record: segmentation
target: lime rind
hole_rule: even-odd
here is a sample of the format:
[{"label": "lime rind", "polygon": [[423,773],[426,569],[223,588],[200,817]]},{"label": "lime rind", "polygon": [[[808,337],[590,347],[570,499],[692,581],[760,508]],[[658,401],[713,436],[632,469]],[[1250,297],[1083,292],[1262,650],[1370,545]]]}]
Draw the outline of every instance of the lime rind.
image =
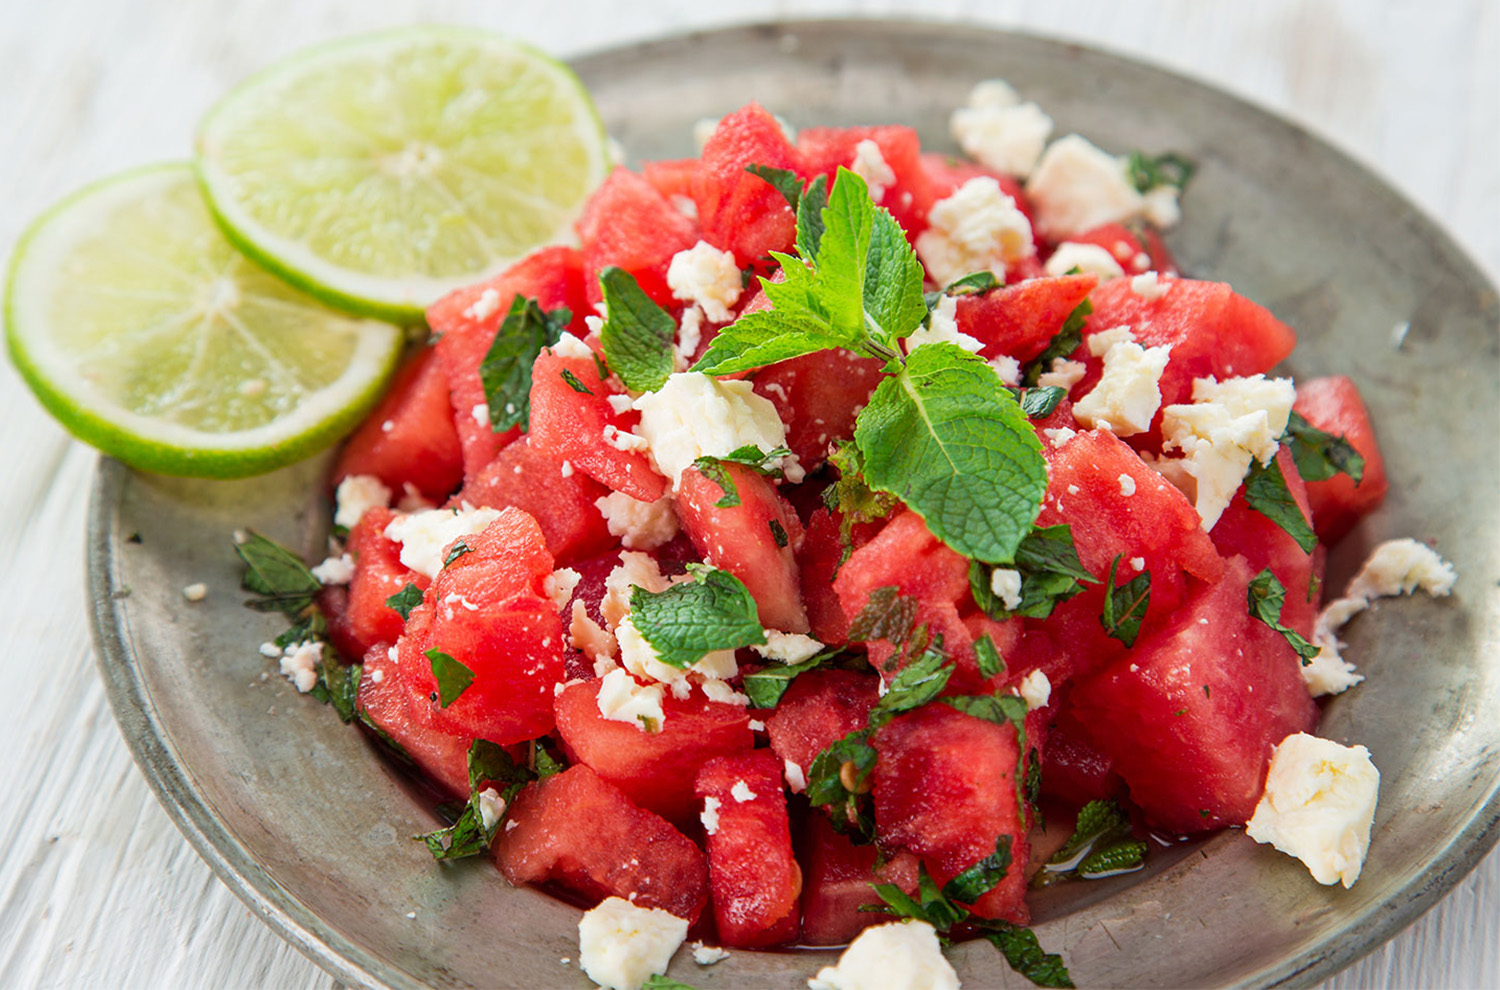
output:
[{"label": "lime rind", "polygon": [[569,67],[524,44],[466,28],[425,27],[377,33],[313,48],[254,75],[211,109],[198,131],[198,177],[215,219],[240,250],[294,285],[339,308],[394,321],[415,321],[428,304],[452,290],[496,275],[539,245],[571,239],[573,221],[610,166],[606,133],[586,89]]},{"label": "lime rind", "polygon": [[[330,311],[238,257],[223,239],[200,202],[190,165],[150,166],[102,180],[65,198],[36,220],[22,237],[10,262],[4,301],[7,349],[16,368],[45,407],[76,437],[137,468],[163,474],[229,478],[262,473],[314,454],[348,432],[373,407],[401,352],[402,334],[397,327]],[[217,391],[189,375],[174,379],[169,352],[197,346],[219,357]],[[211,291],[239,293],[238,305],[227,309],[239,327],[191,313],[195,302]],[[110,222],[154,209],[162,229],[136,229],[123,238]],[[217,280],[180,263],[183,251],[229,271]],[[173,407],[172,387],[198,388],[198,394],[180,393]],[[265,320],[266,308],[285,310],[280,319]],[[161,319],[146,323],[153,308]]]}]

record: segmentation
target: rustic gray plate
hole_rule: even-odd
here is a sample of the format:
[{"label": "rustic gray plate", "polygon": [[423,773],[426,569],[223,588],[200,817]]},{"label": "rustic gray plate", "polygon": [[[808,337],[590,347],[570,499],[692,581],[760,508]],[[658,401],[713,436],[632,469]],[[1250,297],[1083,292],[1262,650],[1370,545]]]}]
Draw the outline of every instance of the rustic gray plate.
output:
[{"label": "rustic gray plate", "polygon": [[[897,122],[916,126],[928,147],[947,148],[946,117],[977,79],[1001,75],[1053,114],[1062,131],[1077,130],[1108,149],[1182,150],[1202,163],[1171,242],[1186,271],[1230,282],[1295,326],[1303,341],[1288,369],[1299,377],[1344,372],[1364,388],[1387,455],[1393,492],[1384,507],[1331,555],[1330,582],[1337,589],[1377,539],[1409,535],[1433,541],[1462,575],[1453,599],[1386,601],[1349,627],[1350,655],[1371,679],[1329,706],[1322,733],[1369,746],[1384,778],[1371,855],[1354,890],[1319,888],[1296,862],[1233,832],[1154,855],[1152,869],[1129,878],[1056,890],[1036,903],[1042,945],[1063,952],[1080,986],[1306,985],[1319,981],[1389,937],[1434,903],[1495,843],[1500,812],[1500,589],[1500,470],[1493,455],[1500,382],[1500,327],[1495,290],[1439,229],[1375,176],[1309,134],[1223,93],[1152,68],[1075,46],[967,27],[851,21],[733,29],[609,51],[576,61],[611,129],[635,159],[691,154],[691,123],[756,99],[797,125]],[[352,730],[273,674],[254,647],[278,631],[278,621],[243,610],[230,531],[249,525],[316,555],[327,525],[321,461],[237,484],[168,481],[102,462],[93,498],[89,558],[101,668],[117,717],[147,779],[190,840],[225,882],[287,938],[342,981],[379,986],[589,986],[563,959],[577,957],[576,910],[533,890],[511,890],[484,861],[439,868],[409,836],[435,825],[427,803]],[[700,987],[799,987],[831,954],[741,952],[709,970],[679,960],[671,974]],[[1024,986],[986,943],[962,945],[950,953],[967,987]],[[200,580],[211,588],[206,602],[186,604],[179,589]],[[1393,346],[1392,327],[1410,321],[1403,346]]]}]

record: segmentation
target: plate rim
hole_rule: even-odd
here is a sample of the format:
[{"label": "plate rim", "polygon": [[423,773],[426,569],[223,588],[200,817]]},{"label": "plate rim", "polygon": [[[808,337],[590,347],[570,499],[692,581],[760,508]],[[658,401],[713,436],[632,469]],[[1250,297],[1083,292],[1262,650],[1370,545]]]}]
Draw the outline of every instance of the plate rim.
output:
[{"label": "plate rim", "polygon": [[[208,804],[170,742],[145,683],[138,656],[129,645],[128,589],[119,580],[119,507],[125,486],[136,471],[105,455],[99,455],[87,516],[86,563],[95,658],[111,709],[134,760],[170,819],[220,880],[264,923],[326,972],[346,984],[392,988],[422,986],[405,971],[386,962],[330,926],[267,873]],[[649,55],[653,50],[711,37],[804,30],[983,34],[994,40],[1017,39],[1145,69],[1251,111],[1267,122],[1297,135],[1369,180],[1419,218],[1441,247],[1469,269],[1459,275],[1496,293],[1493,277],[1446,227],[1374,166],[1318,132],[1249,97],[1202,78],[1104,46],[1026,30],[932,18],[901,17],[793,18],[751,20],[669,33],[585,49],[563,60],[578,71],[594,60]],[[1309,986],[1326,979],[1378,948],[1429,911],[1500,842],[1500,788],[1495,788],[1441,852],[1392,897],[1370,909],[1324,943],[1259,967],[1238,986]]]}]

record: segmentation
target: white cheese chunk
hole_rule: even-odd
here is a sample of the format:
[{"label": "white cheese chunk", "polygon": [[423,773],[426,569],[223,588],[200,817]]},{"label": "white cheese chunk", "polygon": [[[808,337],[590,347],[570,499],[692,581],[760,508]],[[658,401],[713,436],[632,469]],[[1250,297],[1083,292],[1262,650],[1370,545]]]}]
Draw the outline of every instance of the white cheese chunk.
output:
[{"label": "white cheese chunk", "polygon": [[679,524],[670,495],[652,502],[641,501],[621,492],[612,492],[595,500],[595,506],[604,518],[610,534],[620,538],[624,547],[636,550],[652,550],[670,541],[679,532]]},{"label": "white cheese chunk", "polygon": [[477,798],[483,826],[485,830],[493,829],[505,812],[507,804],[500,794],[492,787],[487,787],[478,793]]},{"label": "white cheese chunk", "polygon": [[279,661],[280,672],[289,679],[300,693],[306,693],[312,690],[318,681],[317,668],[322,659],[322,645],[317,641],[307,641],[290,646]]},{"label": "white cheese chunk", "polygon": [[500,294],[494,287],[486,287],[480,294],[463,312],[464,317],[481,322],[487,320],[499,311]]},{"label": "white cheese chunk", "polygon": [[639,907],[622,898],[611,896],[583,915],[579,922],[580,964],[590,979],[609,990],[638,990],[651,975],[665,973],[672,956],[685,940],[689,922],[661,909]]},{"label": "white cheese chunk", "polygon": [[1015,610],[1020,606],[1022,598],[1022,577],[1018,570],[997,567],[992,572],[990,585],[992,593],[1000,599],[1006,609]]},{"label": "white cheese chunk", "polygon": [[904,344],[909,355],[916,347],[931,343],[943,342],[952,343],[970,353],[978,353],[984,346],[983,342],[959,330],[956,319],[957,297],[945,294],[932,311],[927,324],[919,327],[906,338]]},{"label": "white cheese chunk", "polygon": [[738,803],[745,803],[755,799],[759,796],[742,779],[737,781],[732,785],[730,793],[734,800]]},{"label": "white cheese chunk", "polygon": [[713,965],[729,957],[731,953],[720,947],[708,946],[701,942],[693,942],[692,947],[692,955],[695,963],[701,966],[708,966]]},{"label": "white cheese chunk", "polygon": [[582,340],[569,332],[563,332],[556,344],[552,345],[551,350],[553,354],[560,357],[572,358],[593,359],[594,351]]},{"label": "white cheese chunk", "polygon": [[762,645],[755,645],[750,648],[762,657],[774,660],[790,665],[799,663],[812,657],[824,648],[824,644],[810,636],[768,629],[764,631],[768,642]]},{"label": "white cheese chunk", "polygon": [[1028,710],[1035,710],[1046,706],[1050,702],[1051,686],[1050,680],[1044,671],[1037,669],[1028,673],[1022,680],[1018,688],[1018,694],[1027,704]]},{"label": "white cheese chunk", "polygon": [[807,783],[805,775],[800,765],[790,760],[784,760],[784,777],[792,793],[801,793],[805,791]]},{"label": "white cheese chunk", "polygon": [[1096,274],[1103,280],[1123,276],[1124,269],[1109,251],[1097,244],[1066,241],[1059,245],[1044,265],[1044,273],[1049,276],[1063,276],[1075,268],[1084,274]]},{"label": "white cheese chunk", "polygon": [[[702,456],[722,457],[748,444],[766,452],[785,445],[786,430],[772,402],[754,392],[752,382],[745,380],[718,380],[703,374],[690,372],[671,375],[660,391],[643,394],[634,404],[642,416],[636,432],[649,444],[651,456],[660,471],[678,487],[683,472]],[[804,474],[794,455],[780,459],[787,480],[797,484]]]},{"label": "white cheese chunk", "polygon": [[854,157],[848,166],[849,170],[865,181],[870,199],[878,204],[882,200],[888,188],[896,183],[897,177],[885,158],[878,144],[871,139],[863,139],[856,144]]},{"label": "white cheese chunk", "polygon": [[[1100,380],[1073,408],[1074,417],[1085,426],[1110,430],[1118,436],[1131,436],[1148,430],[1161,402],[1159,382],[1170,356],[1170,346],[1144,348],[1132,340],[1110,339],[1104,354],[1104,368]],[[1099,338],[1107,338],[1119,330],[1112,330],[1094,336],[1090,341],[1091,350]]]},{"label": "white cheese chunk", "polygon": [[971,179],[952,194],[934,205],[929,214],[929,227],[917,239],[916,250],[931,280],[942,287],[972,272],[990,271],[1003,280],[1006,265],[1034,255],[1035,247],[1030,222],[1011,196],[1005,194],[995,179],[986,176]]},{"label": "white cheese chunk", "polygon": [[[207,597],[208,589],[206,584],[200,582],[187,585],[181,590],[185,599],[190,602],[201,602]],[[317,569],[312,572],[317,576]],[[336,583],[347,583],[347,578],[343,582]],[[331,583],[325,580],[324,584]],[[346,554],[345,559],[349,559]],[[350,562],[352,569],[352,560]]]},{"label": "white cheese chunk", "polygon": [[385,537],[401,545],[400,558],[402,564],[430,578],[435,578],[443,566],[445,549],[455,540],[482,531],[499,517],[500,510],[485,507],[455,510],[435,509],[396,516],[384,529]]},{"label": "white cheese chunk", "polygon": [[1171,286],[1170,280],[1162,281],[1156,271],[1147,271],[1132,277],[1130,287],[1133,294],[1147,301],[1155,301],[1164,298]]},{"label": "white cheese chunk", "polygon": [[666,718],[663,709],[664,688],[661,684],[641,685],[623,669],[615,668],[604,675],[598,684],[597,707],[604,719],[632,724],[644,731],[655,732],[660,730]]},{"label": "white cheese chunk", "polygon": [[581,574],[576,570],[569,568],[561,568],[556,570],[545,579],[543,585],[544,592],[560,612],[565,608],[582,578]]},{"label": "white cheese chunk", "polygon": [[1166,229],[1174,226],[1181,220],[1181,210],[1179,204],[1180,189],[1174,185],[1164,184],[1153,187],[1143,194],[1142,214],[1149,223],[1161,229]]},{"label": "white cheese chunk", "polygon": [[1256,842],[1273,844],[1278,850],[1301,859],[1318,882],[1328,886],[1339,881],[1347,888],[1357,882],[1368,847],[1380,776],[1364,746],[1349,747],[1302,732],[1286,737],[1274,750],[1263,795],[1245,831]]},{"label": "white cheese chunk", "polygon": [[912,920],[872,926],[861,932],[842,954],[836,966],[823,968],[808,983],[810,990],[958,990],[960,985],[955,971],[944,956],[934,928],[925,922]]},{"label": "white cheese chunk", "polygon": [[711,322],[720,323],[726,322],[733,316],[731,308],[738,300],[743,289],[742,275],[732,252],[723,251],[700,239],[693,247],[676,253],[670,262],[667,273],[667,282],[675,298],[700,307]]},{"label": "white cheese chunk", "polygon": [[355,563],[353,557],[346,553],[338,556],[330,556],[321,563],[311,569],[311,573],[321,583],[326,586],[333,585],[347,585],[353,577],[355,570]]},{"label": "white cheese chunk", "polygon": [[1104,224],[1124,221],[1140,214],[1144,206],[1143,198],[1128,178],[1125,160],[1108,154],[1077,134],[1070,134],[1048,146],[1026,184],[1026,192],[1035,209],[1040,232],[1052,240],[1063,240]]},{"label": "white cheese chunk", "polygon": [[665,590],[671,583],[662,573],[655,559],[643,552],[626,550],[619,553],[620,563],[611,570],[605,581],[605,594],[600,604],[600,612],[611,629],[615,628],[629,611],[629,602],[633,587],[640,587],[655,593]]},{"label": "white cheese chunk", "polygon": [[569,643],[594,663],[596,674],[601,677],[614,667],[613,659],[617,651],[617,644],[614,635],[592,619],[588,614],[586,605],[582,599],[574,599],[571,611],[569,630]]},{"label": "white cheese chunk", "polygon": [[1038,385],[1044,387],[1059,387],[1070,390],[1087,374],[1087,366],[1084,362],[1058,358],[1053,360],[1050,370],[1043,373],[1038,377]]},{"label": "white cheese chunk", "polygon": [[388,506],[393,493],[390,488],[373,475],[351,475],[344,478],[337,487],[335,497],[336,501],[335,524],[351,530],[368,509]]},{"label": "white cheese chunk", "polygon": [[719,811],[722,805],[718,798],[710,796],[704,798],[704,807],[700,814],[700,820],[705,830],[706,834],[711,836],[716,834],[719,826]]},{"label": "white cheese chunk", "polygon": [[619,649],[619,661],[624,668],[643,680],[658,682],[668,687],[676,698],[685,699],[691,692],[692,682],[688,676],[690,672],[697,674],[705,681],[726,681],[736,675],[738,671],[733,649],[710,652],[684,670],[663,662],[655,650],[634,625],[631,616],[626,614],[616,626],[615,634]]},{"label": "white cheese chunk", "polygon": [[971,92],[967,106],[954,111],[950,117],[950,132],[966,153],[989,168],[1008,175],[1024,178],[1032,171],[1041,155],[1054,126],[1051,118],[1034,102],[1021,103],[1014,90],[1001,80],[989,80],[981,83]]}]

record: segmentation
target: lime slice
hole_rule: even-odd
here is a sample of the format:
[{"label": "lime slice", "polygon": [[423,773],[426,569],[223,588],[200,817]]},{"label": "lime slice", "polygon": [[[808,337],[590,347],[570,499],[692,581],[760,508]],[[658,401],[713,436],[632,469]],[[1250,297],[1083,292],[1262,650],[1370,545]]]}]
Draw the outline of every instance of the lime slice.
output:
[{"label": "lime slice", "polygon": [[418,319],[426,306],[453,289],[495,275],[540,245],[568,238],[581,205],[610,167],[606,135],[586,90],[568,67],[517,42],[471,29],[417,28],[370,35],[306,51],[251,78],[218,103],[203,121],[197,140],[199,176],[213,211],[235,244],[263,265],[323,300],[354,312],[398,320]]},{"label": "lime slice", "polygon": [[300,459],[331,443],[358,422],[373,404],[401,352],[401,329],[329,309],[246,260],[221,234],[203,204],[191,167],[183,164],[139,170],[100,182],[61,202],[34,224],[15,251],[5,295],[6,338],[13,362],[44,405],[77,437],[136,467],[159,473],[208,477],[237,477],[264,472]]}]

